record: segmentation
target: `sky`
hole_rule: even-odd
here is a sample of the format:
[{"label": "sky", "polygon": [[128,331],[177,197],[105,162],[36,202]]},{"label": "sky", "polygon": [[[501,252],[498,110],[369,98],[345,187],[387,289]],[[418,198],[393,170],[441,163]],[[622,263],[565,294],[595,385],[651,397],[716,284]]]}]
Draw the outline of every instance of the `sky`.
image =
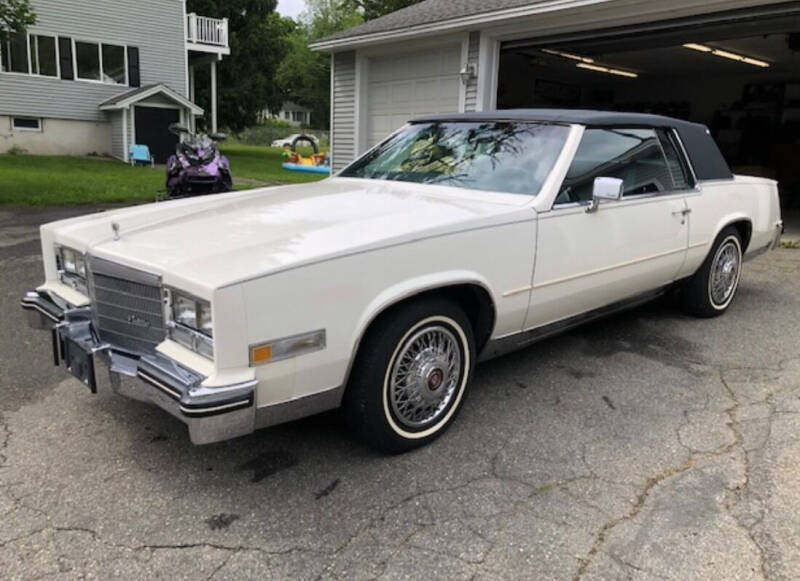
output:
[{"label": "sky", "polygon": [[305,0],[279,0],[278,2],[277,11],[281,14],[285,16],[291,17],[296,19],[299,14],[305,9]]}]

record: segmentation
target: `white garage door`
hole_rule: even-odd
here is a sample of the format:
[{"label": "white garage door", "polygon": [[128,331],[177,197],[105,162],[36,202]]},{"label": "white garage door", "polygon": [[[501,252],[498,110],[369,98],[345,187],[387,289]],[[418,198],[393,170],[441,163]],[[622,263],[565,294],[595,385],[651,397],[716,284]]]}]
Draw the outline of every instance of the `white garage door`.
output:
[{"label": "white garage door", "polygon": [[417,116],[436,113],[457,112],[459,107],[459,94],[460,46],[456,45],[450,47],[432,48],[424,51],[394,56],[369,59],[367,97],[367,138],[369,147],[373,146],[410,119]]}]

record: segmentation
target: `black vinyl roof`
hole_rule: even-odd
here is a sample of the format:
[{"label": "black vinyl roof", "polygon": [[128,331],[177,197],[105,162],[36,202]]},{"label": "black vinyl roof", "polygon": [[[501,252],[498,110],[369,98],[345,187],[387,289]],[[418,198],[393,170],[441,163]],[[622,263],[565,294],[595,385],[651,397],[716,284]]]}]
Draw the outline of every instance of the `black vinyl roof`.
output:
[{"label": "black vinyl roof", "polygon": [[638,127],[671,128],[676,130],[689,157],[698,180],[731,179],[733,175],[719,148],[705,125],[658,115],[587,110],[545,109],[509,109],[505,110],[465,113],[432,115],[416,118],[411,122],[443,122],[447,121],[462,122],[510,121],[576,124],[592,127]]}]

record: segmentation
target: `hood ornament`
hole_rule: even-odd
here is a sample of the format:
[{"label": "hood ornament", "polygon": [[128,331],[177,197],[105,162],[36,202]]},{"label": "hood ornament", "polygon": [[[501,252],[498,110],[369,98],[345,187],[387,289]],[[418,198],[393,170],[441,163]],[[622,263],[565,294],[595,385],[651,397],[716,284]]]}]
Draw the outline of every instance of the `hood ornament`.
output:
[{"label": "hood ornament", "polygon": [[119,233],[120,227],[118,223],[117,222],[113,222],[112,221],[111,226],[113,233],[113,237],[115,241],[120,239],[120,235]]}]

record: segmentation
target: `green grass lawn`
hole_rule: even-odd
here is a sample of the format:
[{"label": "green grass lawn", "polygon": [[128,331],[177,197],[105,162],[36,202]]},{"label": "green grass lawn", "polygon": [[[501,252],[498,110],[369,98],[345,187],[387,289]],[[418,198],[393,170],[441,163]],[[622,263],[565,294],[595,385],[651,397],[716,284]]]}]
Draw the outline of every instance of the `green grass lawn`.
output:
[{"label": "green grass lawn", "polygon": [[[25,205],[57,205],[91,203],[137,203],[153,201],[157,193],[163,193],[165,189],[165,168],[131,167],[118,161],[78,157],[56,156],[0,155],[0,204]],[[316,181],[326,176],[286,171],[281,168],[281,149],[226,143],[221,149],[230,159],[235,189],[244,189],[267,185]]]}]

